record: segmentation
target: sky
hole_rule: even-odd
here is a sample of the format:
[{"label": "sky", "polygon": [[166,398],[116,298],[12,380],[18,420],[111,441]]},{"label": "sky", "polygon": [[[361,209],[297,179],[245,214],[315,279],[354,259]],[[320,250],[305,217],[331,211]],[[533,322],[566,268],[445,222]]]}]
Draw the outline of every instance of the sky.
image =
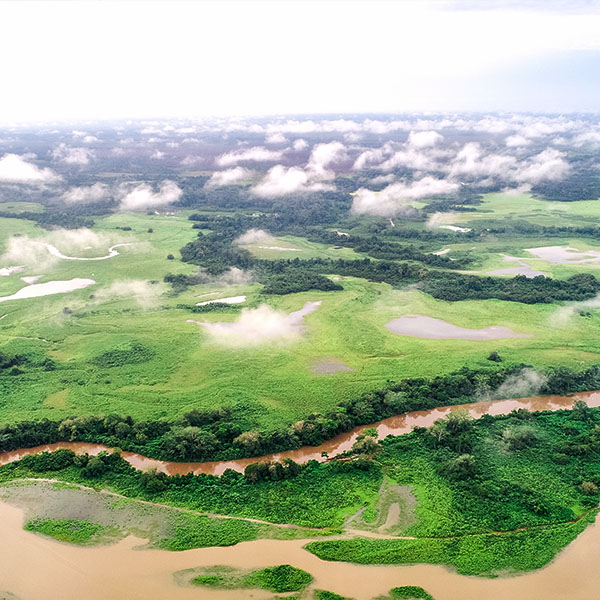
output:
[{"label": "sky", "polygon": [[199,117],[238,115],[379,113],[475,111],[596,112],[600,106],[600,1],[477,1],[281,0],[170,1],[20,2],[0,1],[0,54],[0,122],[130,118]]}]

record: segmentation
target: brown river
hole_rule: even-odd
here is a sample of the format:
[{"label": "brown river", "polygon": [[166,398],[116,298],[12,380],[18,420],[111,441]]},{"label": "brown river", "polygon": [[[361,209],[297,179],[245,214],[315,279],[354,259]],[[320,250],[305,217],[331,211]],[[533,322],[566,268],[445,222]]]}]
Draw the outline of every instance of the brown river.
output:
[{"label": "brown river", "polygon": [[[293,450],[257,457],[228,461],[206,462],[177,462],[157,460],[126,451],[122,452],[122,457],[135,467],[141,470],[155,468],[169,475],[193,473],[221,474],[227,469],[232,469],[242,472],[247,465],[255,462],[279,461],[289,457],[300,464],[313,460],[324,461],[323,452],[332,457],[351,449],[358,436],[368,427],[376,427],[380,440],[389,435],[400,435],[410,432],[414,426],[428,427],[438,419],[454,411],[465,410],[473,417],[477,418],[485,414],[495,415],[506,414],[516,409],[522,408],[534,411],[566,409],[570,408],[575,400],[585,400],[590,407],[600,407],[600,391],[578,393],[573,396],[541,396],[480,402],[406,413],[402,415],[385,419],[373,424],[358,427],[350,432],[339,435],[318,446],[308,446]],[[64,448],[80,453],[96,454],[109,448],[102,445],[79,442],[58,442],[58,443],[0,453],[0,465],[18,460],[27,455]]]},{"label": "brown river", "polygon": [[[59,542],[23,530],[23,511],[0,501],[0,599],[9,593],[21,600],[158,600],[272,598],[271,594],[257,590],[221,591],[188,587],[175,583],[174,572],[200,566],[227,565],[242,568],[255,568],[288,563],[310,572],[316,580],[311,588],[325,589],[359,600],[368,600],[399,585],[416,585],[424,587],[438,600],[592,600],[600,598],[600,571],[597,567],[600,556],[600,523],[592,524],[546,568],[523,575],[493,579],[461,576],[441,566],[425,565],[397,566],[371,566],[323,561],[302,549],[304,540],[261,540],[241,543],[236,546],[198,549],[178,552],[134,548],[144,543],[132,536],[112,546],[85,548]],[[375,424],[381,437],[408,432],[416,425],[427,426],[450,411],[464,409],[475,417],[485,414],[503,414],[517,408],[540,410],[569,408],[575,399],[585,399],[590,406],[600,406],[600,392],[589,392],[570,397],[541,397],[486,402],[405,414]],[[220,463],[172,463],[152,460],[129,453],[123,453],[130,463],[139,468],[155,466],[168,473],[204,472],[219,473],[228,468],[242,469],[247,463],[258,459]],[[267,460],[289,457],[300,462],[312,459],[322,460],[321,451],[328,452],[330,456],[348,449],[364,426],[315,448],[307,448],[261,458]],[[15,460],[26,454],[65,447],[81,452],[99,452],[103,447],[87,444],[56,444],[0,455],[0,464]]]}]

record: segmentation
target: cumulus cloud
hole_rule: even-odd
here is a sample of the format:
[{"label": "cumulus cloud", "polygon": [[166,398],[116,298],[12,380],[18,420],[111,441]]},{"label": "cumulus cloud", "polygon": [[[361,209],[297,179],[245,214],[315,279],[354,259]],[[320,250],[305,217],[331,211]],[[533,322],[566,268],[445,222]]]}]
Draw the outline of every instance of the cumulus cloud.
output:
[{"label": "cumulus cloud", "polygon": [[282,165],[276,165],[269,170],[261,182],[252,188],[252,193],[260,197],[269,198],[294,194],[307,193],[326,190],[334,188],[321,182],[311,182],[309,176],[302,168],[296,167],[292,167],[288,168]]},{"label": "cumulus cloud", "polygon": [[452,162],[449,169],[450,175],[456,177],[464,175],[472,177],[489,177],[506,176],[508,172],[516,167],[517,161],[515,156],[494,154],[485,154],[479,143],[472,142],[465,145]]},{"label": "cumulus cloud", "polygon": [[419,132],[411,131],[409,135],[408,141],[409,145],[418,148],[422,148],[433,147],[439,142],[443,140],[443,136],[432,130],[427,131],[421,131]]},{"label": "cumulus cloud", "polygon": [[94,154],[92,150],[86,148],[76,147],[70,147],[63,143],[62,143],[52,151],[53,158],[67,164],[87,165],[94,156]]},{"label": "cumulus cloud", "polygon": [[454,193],[460,186],[456,183],[427,176],[410,183],[398,182],[389,185],[379,192],[361,188],[354,194],[352,207],[352,211],[356,214],[367,214],[379,216],[391,217],[397,214],[411,210],[410,203],[415,200],[436,195]]},{"label": "cumulus cloud", "polygon": [[551,147],[535,156],[527,163],[518,169],[514,176],[515,180],[532,184],[538,183],[543,180],[552,181],[557,181],[563,179],[570,169],[569,165],[564,159],[565,154]]},{"label": "cumulus cloud", "polygon": [[274,238],[265,230],[255,228],[251,228],[245,233],[238,237],[235,241],[236,244],[241,245],[249,245],[261,242],[265,242],[270,241]]},{"label": "cumulus cloud", "polygon": [[120,202],[120,208],[123,210],[140,210],[167,205],[176,202],[181,196],[183,192],[176,183],[170,180],[164,180],[160,183],[158,191],[154,191],[150,185],[144,183],[137,186],[132,190],[124,194]]},{"label": "cumulus cloud", "polygon": [[265,141],[266,144],[274,144],[274,145],[287,143],[287,139],[282,133],[278,132],[274,132],[267,135]]},{"label": "cumulus cloud", "polygon": [[272,150],[258,146],[247,149],[229,152],[219,156],[216,160],[216,165],[223,167],[232,166],[242,162],[274,162],[282,159],[282,158],[286,150]]},{"label": "cumulus cloud", "polygon": [[301,151],[306,149],[309,145],[307,141],[302,138],[299,138],[294,141],[292,146],[295,151]]},{"label": "cumulus cloud", "polygon": [[100,183],[96,183],[91,186],[72,187],[61,195],[61,199],[65,202],[71,204],[95,202],[107,199],[112,195],[109,188],[106,184]]},{"label": "cumulus cloud", "polygon": [[253,176],[253,171],[239,166],[231,169],[227,169],[222,171],[218,171],[213,173],[208,181],[205,185],[205,187],[217,187],[229,185],[241,180],[248,179]]},{"label": "cumulus cloud", "polygon": [[316,144],[313,148],[306,168],[310,173],[310,177],[316,179],[331,179],[335,176],[334,172],[328,169],[328,167],[347,159],[347,155],[345,146],[339,142],[326,143]]},{"label": "cumulus cloud", "polygon": [[157,148],[150,157],[151,159],[158,160],[162,159],[165,157],[165,153],[160,151]]},{"label": "cumulus cloud", "polygon": [[55,172],[48,168],[41,169],[21,156],[14,154],[5,154],[0,160],[0,182],[36,185],[59,182],[61,178]]}]

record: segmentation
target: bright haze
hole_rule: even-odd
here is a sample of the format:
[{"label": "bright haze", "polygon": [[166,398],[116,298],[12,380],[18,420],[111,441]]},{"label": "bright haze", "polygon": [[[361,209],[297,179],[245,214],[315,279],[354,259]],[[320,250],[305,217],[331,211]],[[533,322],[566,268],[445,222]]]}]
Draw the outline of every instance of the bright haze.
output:
[{"label": "bright haze", "polygon": [[592,112],[600,105],[600,5],[597,1],[561,2],[429,1],[411,2],[348,1],[256,2],[222,0],[218,2],[0,2],[2,68],[1,72],[0,119],[3,123],[87,119],[197,117],[235,115],[425,111],[489,111]]}]

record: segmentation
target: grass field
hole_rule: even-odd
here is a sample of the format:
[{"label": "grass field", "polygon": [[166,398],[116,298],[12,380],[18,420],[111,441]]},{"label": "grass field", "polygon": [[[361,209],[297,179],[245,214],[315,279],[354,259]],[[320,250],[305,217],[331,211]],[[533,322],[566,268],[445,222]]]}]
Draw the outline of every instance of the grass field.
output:
[{"label": "grass field", "polygon": [[[140,417],[175,417],[189,410],[231,406],[243,409],[249,426],[263,428],[294,421],[400,378],[441,374],[463,367],[488,365],[487,356],[494,350],[506,359],[540,366],[563,364],[573,367],[599,362],[600,317],[594,313],[585,317],[555,305],[527,305],[494,300],[450,303],[434,299],[410,287],[401,290],[355,278],[342,278],[343,291],[298,293],[285,296],[261,296],[259,283],[228,286],[219,281],[191,287],[176,297],[162,280],[168,272],[192,274],[197,268],[177,260],[180,248],[197,235],[187,217],[190,211],[181,211],[175,215],[120,213],[95,219],[93,247],[60,244],[52,234],[22,219],[0,218],[0,246],[14,235],[55,244],[66,256],[104,256],[111,245],[128,242],[115,257],[96,261],[52,260],[34,265],[5,261],[3,267],[24,265],[22,272],[0,278],[0,296],[9,295],[26,286],[20,277],[41,275],[37,283],[91,277],[96,284],[75,292],[4,302],[0,308],[0,349],[7,353],[26,353],[31,363],[1,377],[0,423],[25,419],[115,412]],[[267,343],[247,348],[232,349],[213,342],[202,328],[187,319],[210,322],[231,321],[239,317],[239,308],[196,315],[176,305],[240,295],[248,296],[243,306],[253,308],[263,303],[287,313],[300,309],[308,301],[322,301],[322,305],[305,319],[306,329],[298,339],[284,344]],[[392,318],[415,313],[442,319],[467,329],[501,325],[532,337],[481,341],[420,339],[393,334],[384,327]],[[457,250],[469,251],[477,259],[473,270],[481,272],[513,265],[502,261],[500,253],[526,258],[523,248],[559,244],[558,240],[479,240],[475,243],[451,245],[450,257]],[[276,239],[276,246],[300,249],[295,251],[264,250],[269,258],[358,257],[351,249],[337,249],[289,235]],[[550,265],[545,261],[526,259],[530,265],[558,277],[599,270],[599,265]],[[129,352],[133,346],[144,347],[145,360],[105,367],[97,358],[110,351]],[[493,207],[495,215],[509,214],[518,204],[515,198],[489,194],[484,205]],[[319,362],[334,361],[350,369],[318,375]],[[592,203],[571,203],[567,208],[575,214],[592,214]],[[593,248],[589,241],[566,239],[564,243],[582,250]],[[41,365],[47,357],[54,361],[55,370],[43,370]]]}]

